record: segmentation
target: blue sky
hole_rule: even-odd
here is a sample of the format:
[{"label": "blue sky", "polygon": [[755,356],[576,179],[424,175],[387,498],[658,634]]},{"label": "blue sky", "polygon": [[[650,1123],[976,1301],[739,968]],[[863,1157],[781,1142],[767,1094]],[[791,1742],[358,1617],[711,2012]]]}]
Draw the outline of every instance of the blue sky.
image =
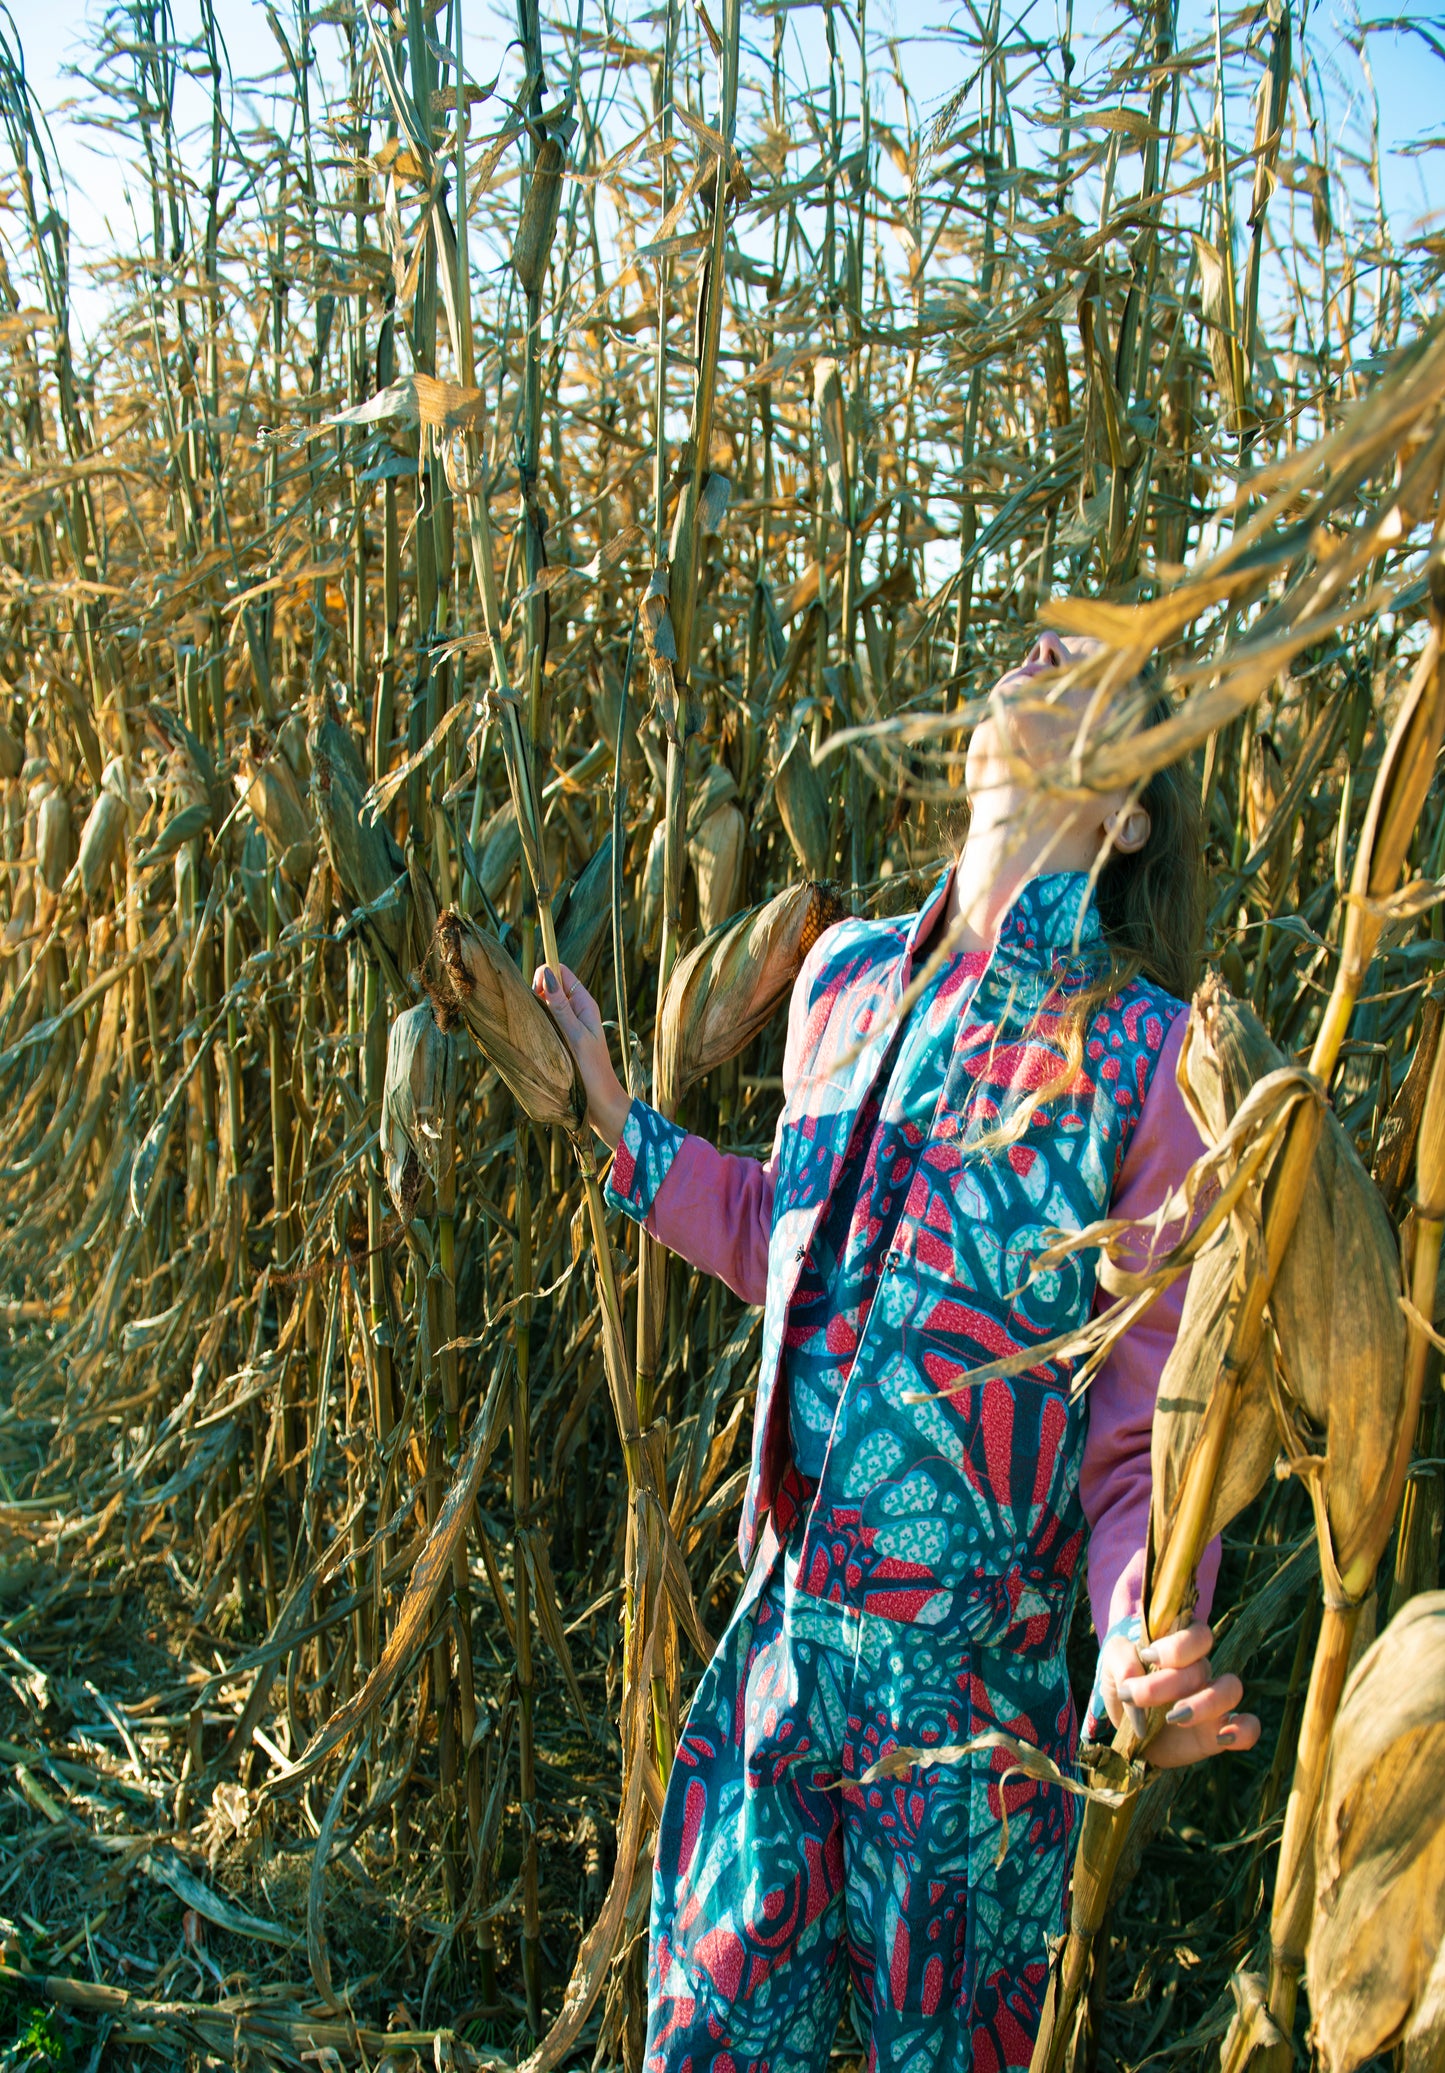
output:
[{"label": "blue sky", "polygon": [[[129,245],[126,166],[108,152],[107,140],[80,127],[62,109],[80,90],[64,68],[85,54],[87,21],[99,12],[98,0],[50,0],[17,12],[31,81],[52,119],[68,196],[76,274],[83,277],[86,256],[108,244],[107,221]],[[1437,229],[1445,210],[1445,154],[1411,155],[1406,148],[1414,139],[1445,131],[1445,66],[1418,36],[1403,30],[1373,29],[1366,44],[1381,108],[1386,202],[1400,234],[1435,211]],[[963,56],[946,31],[949,19],[969,20],[932,0],[869,0],[869,39],[892,32],[912,42],[905,66],[922,113],[941,105],[962,76]],[[1337,131],[1360,106],[1367,85],[1351,43],[1357,9],[1338,0],[1311,0],[1310,45],[1327,78]],[[218,11],[236,77],[266,73],[275,64],[275,45],[257,0],[219,0]],[[502,12],[475,0],[466,7],[468,62],[474,78],[489,79],[499,68],[503,51]],[[821,79],[826,65],[819,8],[797,7],[789,14],[790,72]],[[1183,0],[1181,35],[1207,33],[1212,16],[1207,0]],[[1049,35],[1058,0],[1035,0],[1027,27],[1036,38]],[[77,279],[76,305],[82,332],[99,312],[99,296]],[[746,31],[764,47],[771,39],[770,23],[745,5]],[[1075,31],[1086,41],[1091,24],[1089,0],[1075,0]],[[193,0],[175,0],[177,26],[184,35],[196,15]],[[617,0],[615,18],[651,10]],[[1119,19],[1113,6],[1096,10],[1099,28]],[[852,70],[855,61],[850,36],[840,28]],[[1436,40],[1445,40],[1445,27],[1436,16]],[[1232,119],[1244,130],[1248,111]],[[594,15],[599,0],[585,0]]]}]

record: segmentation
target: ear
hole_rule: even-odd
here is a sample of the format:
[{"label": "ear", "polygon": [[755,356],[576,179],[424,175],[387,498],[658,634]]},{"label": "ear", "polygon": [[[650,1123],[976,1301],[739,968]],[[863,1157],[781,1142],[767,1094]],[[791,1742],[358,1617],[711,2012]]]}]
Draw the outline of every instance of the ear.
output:
[{"label": "ear", "polygon": [[1147,809],[1142,803],[1136,802],[1109,815],[1103,823],[1104,834],[1114,852],[1123,855],[1137,854],[1146,844],[1152,830],[1152,819]]}]

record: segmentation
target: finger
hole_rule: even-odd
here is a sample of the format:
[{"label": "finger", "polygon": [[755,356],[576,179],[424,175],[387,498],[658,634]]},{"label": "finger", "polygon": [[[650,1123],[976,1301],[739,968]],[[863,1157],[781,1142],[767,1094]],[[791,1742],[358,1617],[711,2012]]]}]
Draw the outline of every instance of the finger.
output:
[{"label": "finger", "polygon": [[1226,1673],[1196,1692],[1179,1700],[1165,1714],[1166,1725],[1177,1726],[1208,1724],[1220,1720],[1238,1707],[1243,1696],[1243,1686],[1237,1675]]},{"label": "finger", "polygon": [[1158,1637],[1140,1646],[1139,1653],[1141,1660],[1147,1668],[1178,1669],[1207,1656],[1213,1641],[1212,1629],[1204,1622],[1196,1621],[1183,1630]]},{"label": "finger", "polygon": [[601,1034],[603,1024],[600,1008],[588,989],[568,967],[559,966],[563,995],[583,1026],[595,1034]]},{"label": "finger", "polygon": [[1116,1683],[1116,1688],[1125,1719],[1137,1740],[1142,1741],[1147,1731],[1147,1710],[1133,1700],[1133,1689],[1144,1673],[1137,1654],[1131,1644],[1128,1651],[1128,1662],[1122,1669]]},{"label": "finger", "polygon": [[590,998],[586,989],[571,968],[559,962],[555,968],[560,978],[565,995],[570,1001],[579,991],[584,998]]},{"label": "finger", "polygon": [[1150,1765],[1163,1769],[1174,1768],[1228,1753],[1242,1753],[1254,1747],[1260,1738],[1261,1725],[1257,1716],[1245,1713],[1232,1713],[1220,1721],[1163,1729],[1146,1752]]},{"label": "finger", "polygon": [[1212,1672],[1208,1657],[1177,1670],[1158,1670],[1127,1680],[1127,1690],[1121,1683],[1121,1695],[1127,1702],[1146,1708],[1168,1707],[1208,1685]]},{"label": "finger", "polygon": [[534,974],[533,988],[565,1035],[571,1039],[574,1034],[585,1034],[585,1028],[573,1004],[567,999],[555,974],[550,968],[543,966]]}]

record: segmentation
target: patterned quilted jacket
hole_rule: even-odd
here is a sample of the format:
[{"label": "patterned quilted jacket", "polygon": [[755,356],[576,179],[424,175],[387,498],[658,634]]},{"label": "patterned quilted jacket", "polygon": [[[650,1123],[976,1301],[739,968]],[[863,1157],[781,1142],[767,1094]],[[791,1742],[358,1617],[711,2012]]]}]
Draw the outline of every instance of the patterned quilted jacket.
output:
[{"label": "patterned quilted jacket", "polygon": [[[1025,1285],[1028,1266],[1056,1232],[1076,1230],[1106,1213],[1180,1003],[1148,982],[1135,981],[1093,1018],[1073,1083],[1036,1107],[1014,1142],[1008,1140],[1022,1104],[1057,1073],[1059,1007],[1096,972],[1103,935],[1084,874],[1056,872],[1028,882],[1005,917],[994,951],[938,1037],[949,1049],[941,1091],[839,1404],[805,1534],[806,1587],[898,1619],[965,1633],[976,1643],[1049,1654],[1060,1644],[1086,1528],[1078,1490],[1087,1414],[1070,1399],[1068,1366],[1046,1360],[1010,1379],[968,1382],[969,1371],[1083,1323],[1095,1298],[1095,1255],[1082,1253]],[[897,1007],[947,891],[946,873],[917,916],[840,922],[814,945],[793,992],[784,1076],[785,1102],[770,1168],[771,1205],[752,1465],[738,1541],[745,1563],[789,1478],[789,1428],[783,1355],[788,1313],[817,1228],[844,1165],[854,1124],[887,1054]],[[643,1104],[634,1102],[608,1184],[612,1200],[634,1218],[646,1219],[686,1135]],[[759,1278],[744,1267],[734,1285]]]}]

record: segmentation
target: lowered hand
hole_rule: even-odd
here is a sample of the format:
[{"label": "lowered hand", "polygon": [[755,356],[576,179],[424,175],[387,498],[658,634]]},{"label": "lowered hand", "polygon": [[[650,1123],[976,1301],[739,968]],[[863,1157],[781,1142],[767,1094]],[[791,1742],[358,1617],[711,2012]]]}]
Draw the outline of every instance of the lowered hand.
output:
[{"label": "lowered hand", "polygon": [[1099,1684],[1106,1707],[1115,1728],[1123,1721],[1126,1706],[1142,1710],[1165,1707],[1164,1724],[1146,1749],[1146,1761],[1160,1768],[1180,1767],[1228,1751],[1248,1751],[1260,1737],[1258,1717],[1237,1711],[1244,1693],[1240,1678],[1229,1672],[1215,1678],[1208,1655],[1214,1639],[1209,1625],[1197,1621],[1184,1630],[1160,1637],[1141,1648],[1121,1634],[1108,1641],[1101,1652]]}]

